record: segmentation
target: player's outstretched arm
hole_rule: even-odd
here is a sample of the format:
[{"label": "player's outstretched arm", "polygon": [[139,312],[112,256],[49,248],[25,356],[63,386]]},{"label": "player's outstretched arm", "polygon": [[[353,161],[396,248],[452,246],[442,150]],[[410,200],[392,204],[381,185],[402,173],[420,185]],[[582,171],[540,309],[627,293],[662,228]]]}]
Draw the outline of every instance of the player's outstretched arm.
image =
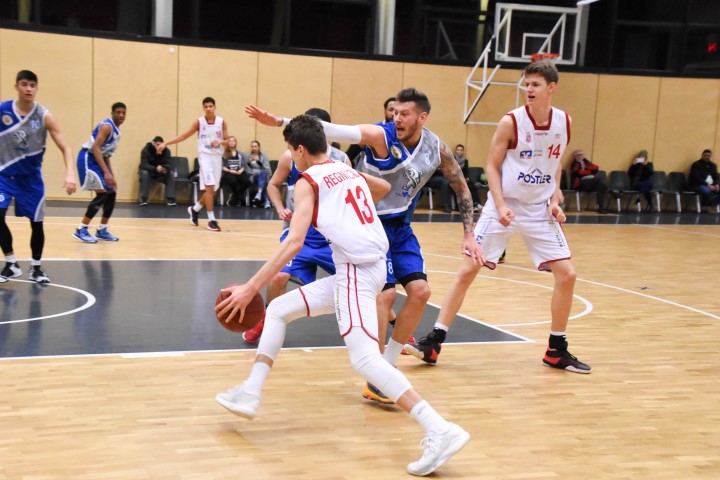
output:
[{"label": "player's outstretched arm", "polygon": [[[166,142],[159,144],[156,149],[158,154],[162,153],[166,147],[173,144],[180,143],[199,131],[199,120],[195,119],[190,127],[187,131],[180,135]],[[223,135],[227,134],[226,133],[225,128],[225,123],[224,126]]]},{"label": "player's outstretched arm", "polygon": [[48,112],[45,116],[45,126],[51,137],[58,148],[62,152],[64,161],[66,168],[66,174],[63,187],[68,195],[69,195],[75,192],[77,187],[74,170],[75,172],[72,152],[70,147],[65,140],[63,135],[60,130],[58,125],[52,114]]}]

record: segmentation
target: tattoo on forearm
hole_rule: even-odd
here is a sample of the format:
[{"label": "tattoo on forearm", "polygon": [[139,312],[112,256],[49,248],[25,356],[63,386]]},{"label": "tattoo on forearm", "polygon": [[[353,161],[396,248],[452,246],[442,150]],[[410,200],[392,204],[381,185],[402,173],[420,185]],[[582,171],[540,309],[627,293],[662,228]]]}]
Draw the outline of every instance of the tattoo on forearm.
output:
[{"label": "tattoo on forearm", "polygon": [[440,151],[441,155],[441,162],[439,167],[448,181],[451,188],[456,195],[458,204],[458,209],[463,221],[464,233],[473,233],[473,211],[472,198],[470,193],[464,176],[460,167],[449,148],[445,143],[441,143]]}]

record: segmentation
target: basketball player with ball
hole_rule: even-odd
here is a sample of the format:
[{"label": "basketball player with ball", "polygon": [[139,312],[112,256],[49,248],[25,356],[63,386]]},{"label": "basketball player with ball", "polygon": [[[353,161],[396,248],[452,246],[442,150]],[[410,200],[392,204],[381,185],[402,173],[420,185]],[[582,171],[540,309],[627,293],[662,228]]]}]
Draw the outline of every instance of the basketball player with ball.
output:
[{"label": "basketball player with ball", "polygon": [[[526,105],[510,112],[501,119],[491,142],[486,169],[490,192],[474,231],[477,243],[482,246],[486,267],[494,269],[510,238],[516,232],[521,235],[538,270],[552,272],[555,282],[551,302],[551,328],[548,345],[542,363],[549,367],[584,374],[590,373],[591,368],[569,353],[566,331],[572,304],[576,273],[571,260],[571,253],[561,225],[567,219],[559,206],[561,197],[559,181],[562,166],[560,161],[570,139],[571,120],[569,114],[551,106],[552,96],[557,87],[558,71],[550,60],[542,60],[531,64],[525,69]],[[467,291],[483,265],[465,258],[444,299],[434,330],[414,345],[405,345],[408,352],[430,364],[435,364],[447,331],[461,306]]]},{"label": "basketball player with ball", "polygon": [[335,312],[341,336],[345,342],[353,368],[367,380],[380,388],[422,425],[425,431],[424,452],[422,458],[406,466],[409,473],[422,476],[430,474],[463,448],[471,436],[460,427],[445,420],[412,387],[406,377],[383,358],[379,350],[376,299],[385,284],[388,240],[373,204],[389,192],[390,184],[384,180],[359,173],[343,163],[330,161],[327,156],[327,141],[321,124],[316,118],[302,114],[288,123],[283,133],[292,157],[301,173],[294,190],[295,208],[288,235],[265,264],[246,284],[225,289],[231,295],[215,307],[219,318],[233,318],[246,307],[257,294],[300,250],[311,224],[330,241],[336,274],[316,281],[280,296],[271,302],[267,309],[264,330],[250,374],[243,384],[216,396],[217,402],[236,415],[251,419],[255,417],[263,385],[282,346],[288,323],[299,318]]}]

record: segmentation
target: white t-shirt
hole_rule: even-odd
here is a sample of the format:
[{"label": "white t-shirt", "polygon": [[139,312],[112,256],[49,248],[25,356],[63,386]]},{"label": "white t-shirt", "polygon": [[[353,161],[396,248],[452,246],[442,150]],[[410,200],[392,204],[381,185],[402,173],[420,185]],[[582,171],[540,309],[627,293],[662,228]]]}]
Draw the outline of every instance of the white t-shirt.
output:
[{"label": "white t-shirt", "polygon": [[213,124],[209,124],[204,116],[199,118],[198,143],[198,155],[208,155],[222,157],[223,153],[223,148],[220,144],[216,147],[210,147],[213,140],[223,141],[223,118],[219,116],[216,116]]}]

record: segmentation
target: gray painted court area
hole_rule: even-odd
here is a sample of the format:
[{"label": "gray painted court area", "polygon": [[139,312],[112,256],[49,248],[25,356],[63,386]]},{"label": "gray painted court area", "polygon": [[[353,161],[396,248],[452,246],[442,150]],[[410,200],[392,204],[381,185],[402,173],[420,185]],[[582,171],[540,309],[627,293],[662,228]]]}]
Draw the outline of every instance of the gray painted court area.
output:
[{"label": "gray painted court area", "polygon": [[[0,290],[0,358],[44,356],[244,349],[256,348],[245,343],[239,334],[230,332],[221,327],[215,317],[213,308],[219,289],[229,284],[247,281],[263,263],[259,261],[214,261],[150,260],[114,261],[107,260],[49,261],[43,262],[54,283],[48,285],[40,285],[17,279],[3,284]],[[343,347],[334,316],[325,315],[315,318],[301,318],[290,324],[284,344],[285,348]],[[525,339],[459,316],[447,338],[447,343],[517,342]],[[431,329],[437,317],[438,308],[428,304],[417,332],[423,334]],[[404,296],[398,294],[397,309],[404,300]]]}]

